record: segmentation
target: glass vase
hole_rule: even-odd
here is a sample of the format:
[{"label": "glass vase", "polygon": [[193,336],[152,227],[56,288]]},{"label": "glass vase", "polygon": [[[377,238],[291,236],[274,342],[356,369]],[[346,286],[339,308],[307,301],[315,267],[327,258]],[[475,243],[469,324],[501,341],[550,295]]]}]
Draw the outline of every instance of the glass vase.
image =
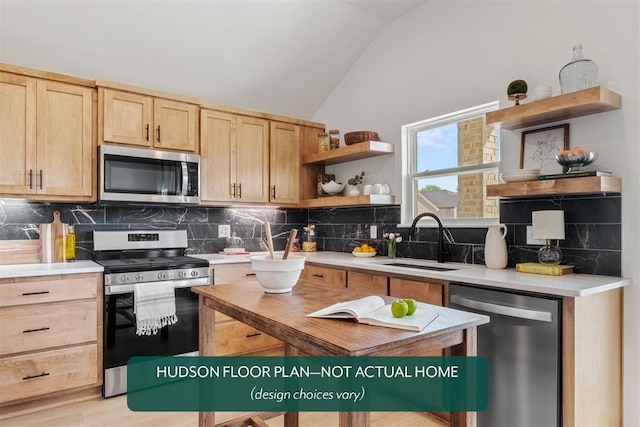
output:
[{"label": "glass vase", "polygon": [[598,67],[592,60],[584,58],[582,51],[582,45],[578,44],[573,47],[573,55],[572,60],[561,69],[559,73],[560,87],[563,94],[593,87],[598,86]]},{"label": "glass vase", "polygon": [[393,259],[397,258],[396,257],[396,243],[394,242],[388,242],[387,244],[388,254],[388,258]]}]

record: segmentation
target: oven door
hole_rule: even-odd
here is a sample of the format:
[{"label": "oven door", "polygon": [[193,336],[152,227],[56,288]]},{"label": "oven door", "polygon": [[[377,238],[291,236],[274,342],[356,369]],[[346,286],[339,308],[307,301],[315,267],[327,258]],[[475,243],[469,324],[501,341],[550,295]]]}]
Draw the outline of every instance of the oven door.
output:
[{"label": "oven door", "polygon": [[149,336],[136,334],[136,324],[134,312],[134,295],[132,290],[126,291],[132,284],[128,288],[112,286],[105,296],[104,319],[104,339],[103,356],[104,369],[103,396],[108,397],[126,393],[126,365],[129,358],[135,356],[162,356],[179,355],[191,353],[196,356],[198,349],[198,296],[190,290],[195,286],[181,287],[179,283],[175,290],[177,323],[162,328],[157,334]]}]

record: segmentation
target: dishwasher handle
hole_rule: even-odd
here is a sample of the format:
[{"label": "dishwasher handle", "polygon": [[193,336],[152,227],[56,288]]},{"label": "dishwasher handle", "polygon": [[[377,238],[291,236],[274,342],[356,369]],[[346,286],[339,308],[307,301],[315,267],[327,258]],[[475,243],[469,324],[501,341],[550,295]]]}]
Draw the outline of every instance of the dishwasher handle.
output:
[{"label": "dishwasher handle", "polygon": [[546,322],[552,322],[552,313],[544,311],[539,311],[513,307],[490,303],[480,301],[461,297],[457,295],[450,295],[450,302],[460,306],[483,311],[489,313],[497,314],[516,318]]}]

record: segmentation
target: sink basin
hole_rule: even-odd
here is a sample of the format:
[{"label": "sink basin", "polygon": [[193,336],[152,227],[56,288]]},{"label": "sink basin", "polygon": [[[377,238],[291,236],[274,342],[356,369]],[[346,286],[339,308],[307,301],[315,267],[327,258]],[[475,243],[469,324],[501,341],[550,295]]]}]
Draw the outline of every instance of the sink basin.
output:
[{"label": "sink basin", "polygon": [[456,268],[442,267],[422,265],[403,263],[389,263],[384,265],[392,266],[409,268],[436,271],[449,271],[456,270]]}]

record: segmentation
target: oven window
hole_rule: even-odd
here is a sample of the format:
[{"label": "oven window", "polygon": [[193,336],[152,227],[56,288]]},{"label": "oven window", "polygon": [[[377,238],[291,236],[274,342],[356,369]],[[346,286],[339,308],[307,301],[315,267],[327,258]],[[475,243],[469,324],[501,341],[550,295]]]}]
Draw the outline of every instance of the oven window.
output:
[{"label": "oven window", "polygon": [[117,193],[128,193],[162,195],[180,195],[182,184],[182,171],[180,162],[156,159],[137,158],[114,155],[105,155],[104,170],[105,191]]},{"label": "oven window", "polygon": [[175,289],[176,295],[176,313],[179,321],[173,325],[162,328],[157,334],[149,336],[144,335],[136,336],[136,326],[133,311],[133,293],[110,295],[105,295],[104,336],[104,368],[106,369],[125,365],[130,357],[139,356],[174,355],[198,351],[198,296],[192,292],[190,288]]}]

